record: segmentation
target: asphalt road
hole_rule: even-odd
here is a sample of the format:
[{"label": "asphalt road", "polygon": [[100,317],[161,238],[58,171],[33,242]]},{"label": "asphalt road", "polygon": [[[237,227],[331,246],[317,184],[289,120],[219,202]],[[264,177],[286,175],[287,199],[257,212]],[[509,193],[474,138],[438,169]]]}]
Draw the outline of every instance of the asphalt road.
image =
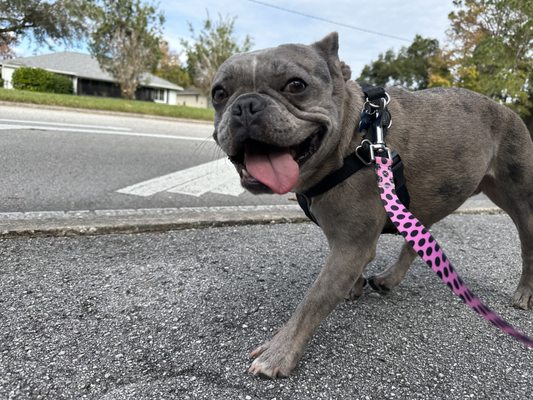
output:
[{"label": "asphalt road", "polygon": [[[400,287],[385,297],[369,292],[356,303],[342,303],[318,329],[295,373],[287,380],[267,381],[246,374],[249,351],[266,339],[288,318],[317,274],[325,258],[328,246],[317,226],[308,223],[217,228],[146,234],[51,238],[21,238],[0,241],[0,399],[10,399],[356,399],[532,399],[533,389],[533,352],[491,326],[458,301],[421,261],[417,261]],[[509,218],[504,215],[453,215],[431,229],[464,279],[487,304],[528,335],[533,335],[533,313],[513,309],[509,302],[521,272],[518,236]],[[402,238],[383,235],[372,272],[394,261]]]},{"label": "asphalt road", "polygon": [[[0,104],[0,163],[2,170],[0,177],[0,212],[67,211],[78,210],[125,209],[182,207],[254,205],[259,204],[288,204],[287,197],[256,196],[246,193],[239,194],[238,176],[230,164],[207,165],[207,175],[201,176],[202,171],[191,172],[192,176],[176,176],[169,180],[162,178],[224,157],[211,138],[212,124],[182,122],[170,120],[122,115],[105,115],[86,111],[58,110]],[[153,191],[138,193],[120,190],[154,179]],[[226,189],[215,193],[218,184],[228,178],[234,191]],[[198,179],[195,192],[191,182]],[[207,191],[198,193],[198,186]]]}]

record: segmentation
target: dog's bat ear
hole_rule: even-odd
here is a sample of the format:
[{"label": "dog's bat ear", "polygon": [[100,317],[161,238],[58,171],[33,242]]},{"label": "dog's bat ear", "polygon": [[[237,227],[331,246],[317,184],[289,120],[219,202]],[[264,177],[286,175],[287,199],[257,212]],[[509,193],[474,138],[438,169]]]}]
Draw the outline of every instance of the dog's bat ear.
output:
[{"label": "dog's bat ear", "polygon": [[332,32],[321,40],[312,44],[312,48],[313,47],[325,56],[326,59],[328,59],[332,56],[338,58],[339,41],[338,32]]},{"label": "dog's bat ear", "polygon": [[349,66],[343,62],[340,61],[338,53],[339,47],[339,38],[337,32],[332,32],[321,40],[310,45],[324,58],[328,65],[332,77],[338,77],[346,82],[351,79],[351,70]]}]

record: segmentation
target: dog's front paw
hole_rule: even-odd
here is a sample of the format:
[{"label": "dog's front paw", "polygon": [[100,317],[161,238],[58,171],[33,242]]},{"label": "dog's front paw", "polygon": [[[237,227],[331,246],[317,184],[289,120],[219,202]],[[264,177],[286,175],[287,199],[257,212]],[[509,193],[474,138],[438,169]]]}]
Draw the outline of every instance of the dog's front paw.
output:
[{"label": "dog's front paw", "polygon": [[513,306],[517,308],[526,310],[533,309],[533,289],[525,285],[519,285],[513,296]]},{"label": "dog's front paw", "polygon": [[282,336],[278,334],[270,341],[259,347],[250,354],[255,359],[248,371],[256,376],[260,376],[272,379],[288,377],[296,365],[301,355],[301,351],[295,351],[289,343],[283,341]]}]

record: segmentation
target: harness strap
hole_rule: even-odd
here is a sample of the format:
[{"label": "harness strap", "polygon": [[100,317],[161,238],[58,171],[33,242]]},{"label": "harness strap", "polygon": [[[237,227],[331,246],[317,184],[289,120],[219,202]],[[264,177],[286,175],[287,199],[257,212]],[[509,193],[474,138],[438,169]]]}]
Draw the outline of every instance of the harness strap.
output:
[{"label": "harness strap", "polygon": [[353,153],[344,158],[343,165],[340,169],[334,171],[328,175],[315,185],[303,193],[306,197],[311,198],[324,193],[345,180],[355,173],[367,166],[362,160]]},{"label": "harness strap", "polygon": [[533,340],[517,330],[484,304],[479,298],[472,293],[468,286],[464,283],[455,270],[439,245],[428,230],[409,211],[398,198],[395,188],[394,180],[392,179],[391,160],[385,157],[375,156],[375,169],[382,202],[389,217],[398,230],[408,243],[450,289],[478,314],[504,332],[515,338],[528,347],[533,348]]},{"label": "harness strap", "polygon": [[[368,164],[363,162],[354,152],[344,159],[343,166],[339,169],[332,172],[311,188],[303,193],[296,193],[297,200],[300,206],[308,218],[316,224],[319,225],[317,220],[310,211],[310,202],[311,198],[317,196],[326,192],[345,180],[358,171],[369,166]],[[398,188],[398,194],[403,203],[408,207],[410,203],[410,198],[407,190],[405,178],[403,171],[403,163],[398,153],[394,151],[392,152],[393,162],[392,167],[395,183]],[[387,231],[386,233],[391,233]]]}]

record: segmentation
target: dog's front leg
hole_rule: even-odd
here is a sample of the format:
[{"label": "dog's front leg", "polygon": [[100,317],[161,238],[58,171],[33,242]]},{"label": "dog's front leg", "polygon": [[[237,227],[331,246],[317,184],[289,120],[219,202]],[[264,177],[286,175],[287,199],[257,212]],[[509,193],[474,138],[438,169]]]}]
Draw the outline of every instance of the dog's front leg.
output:
[{"label": "dog's front leg", "polygon": [[335,307],[339,302],[343,300],[363,271],[364,266],[374,257],[376,242],[359,247],[352,243],[351,246],[333,247],[326,263],[312,286],[290,319],[270,341],[261,346],[251,353],[251,357],[256,357],[249,370],[253,374],[272,378],[288,376],[295,367],[303,352],[305,346],[320,323]]}]

